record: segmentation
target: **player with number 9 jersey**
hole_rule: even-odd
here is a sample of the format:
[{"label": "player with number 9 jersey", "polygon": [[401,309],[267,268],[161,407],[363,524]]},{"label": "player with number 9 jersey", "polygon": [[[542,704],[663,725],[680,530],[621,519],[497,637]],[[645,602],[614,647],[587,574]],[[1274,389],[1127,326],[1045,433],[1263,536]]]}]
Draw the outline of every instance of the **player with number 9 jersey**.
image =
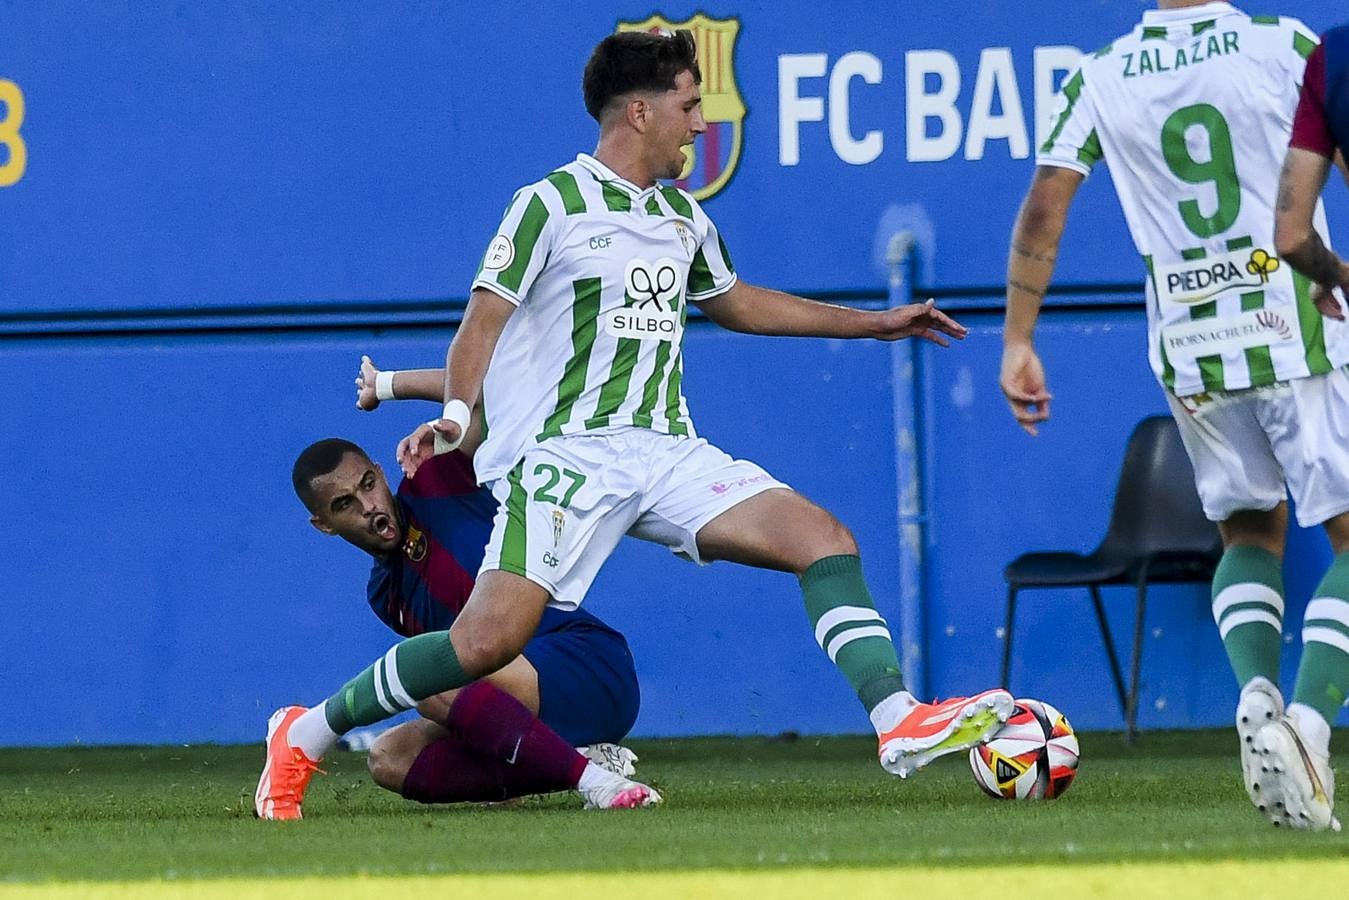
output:
[{"label": "player with number 9 jersey", "polygon": [[[1052,132],[1037,156],[1037,165],[1071,168],[1085,175],[1105,156],[1130,230],[1147,270],[1150,359],[1154,372],[1171,394],[1184,397],[1211,391],[1245,389],[1331,371],[1349,362],[1349,328],[1323,319],[1311,301],[1311,284],[1276,257],[1273,230],[1278,174],[1286,151],[1306,59],[1318,41],[1297,19],[1243,15],[1227,4],[1209,4],[1172,26],[1164,13],[1148,13],[1139,27],[1085,58],[1063,84]],[[1317,209],[1316,227],[1326,233],[1324,210]]]},{"label": "player with number 9 jersey", "polygon": [[[1212,613],[1240,689],[1235,718],[1245,787],[1253,804],[1277,826],[1336,829],[1328,754],[1330,728],[1349,681],[1349,401],[1349,325],[1322,312],[1320,290],[1278,255],[1275,230],[1279,180],[1307,64],[1318,40],[1299,20],[1248,15],[1226,2],[1161,0],[1132,31],[1085,58],[1065,82],[1051,133],[1038,154],[1036,176],[1012,231],[1001,385],[1017,420],[1032,434],[1049,416],[1050,391],[1032,337],[1072,198],[1097,161],[1106,160],[1146,274],[1149,355],[1187,451],[1205,514],[1218,525],[1224,547],[1212,583]],[[1323,524],[1338,555],[1306,611],[1299,676],[1287,709],[1278,686],[1284,627],[1283,553],[1291,493],[1302,526]],[[1328,234],[1320,201],[1308,216],[1317,234]]]}]

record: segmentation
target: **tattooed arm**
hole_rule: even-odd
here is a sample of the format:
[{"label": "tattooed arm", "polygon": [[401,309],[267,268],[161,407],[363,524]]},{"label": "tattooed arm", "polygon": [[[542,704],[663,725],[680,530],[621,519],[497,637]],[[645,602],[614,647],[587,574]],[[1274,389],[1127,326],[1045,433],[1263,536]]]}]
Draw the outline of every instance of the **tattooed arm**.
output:
[{"label": "tattooed arm", "polygon": [[1008,258],[1003,356],[1000,383],[1015,418],[1028,433],[1036,435],[1038,423],[1048,420],[1050,395],[1046,388],[1044,372],[1033,345],[1033,335],[1041,304],[1052,277],[1059,245],[1070,205],[1085,176],[1076,171],[1052,166],[1039,166],[1014,226]]},{"label": "tattooed arm", "polygon": [[1275,241],[1278,254],[1296,270],[1317,285],[1313,298],[1317,307],[1324,315],[1337,319],[1344,319],[1344,313],[1339,301],[1331,290],[1336,287],[1349,287],[1349,265],[1327,246],[1314,227],[1313,222],[1316,206],[1327,180],[1332,162],[1326,156],[1294,146],[1290,149],[1281,172],[1276,217]]},{"label": "tattooed arm", "polygon": [[1343,260],[1327,247],[1313,226],[1313,216],[1331,167],[1331,160],[1314,152],[1294,147],[1289,150],[1280,176],[1275,239],[1278,252],[1292,267],[1312,281],[1322,285],[1333,286],[1349,281],[1349,273]]}]

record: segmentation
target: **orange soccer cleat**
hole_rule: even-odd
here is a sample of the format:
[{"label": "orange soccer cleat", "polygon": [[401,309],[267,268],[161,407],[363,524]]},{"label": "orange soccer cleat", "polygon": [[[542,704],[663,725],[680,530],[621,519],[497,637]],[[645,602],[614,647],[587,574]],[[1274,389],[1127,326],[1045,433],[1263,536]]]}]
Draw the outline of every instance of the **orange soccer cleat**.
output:
[{"label": "orange soccer cleat", "polygon": [[309,782],[314,772],[321,771],[316,762],[312,760],[300,749],[290,746],[288,736],[290,726],[307,709],[298,705],[277,709],[269,719],[266,746],[266,759],[255,794],[255,815],[259,818],[271,820],[296,820],[302,818],[301,805]]},{"label": "orange soccer cleat", "polygon": [[940,756],[964,750],[990,741],[1014,710],[1014,699],[1006,690],[994,689],[966,698],[956,698],[938,703],[917,705],[895,727],[879,736],[879,762],[887,772],[905,779]]}]

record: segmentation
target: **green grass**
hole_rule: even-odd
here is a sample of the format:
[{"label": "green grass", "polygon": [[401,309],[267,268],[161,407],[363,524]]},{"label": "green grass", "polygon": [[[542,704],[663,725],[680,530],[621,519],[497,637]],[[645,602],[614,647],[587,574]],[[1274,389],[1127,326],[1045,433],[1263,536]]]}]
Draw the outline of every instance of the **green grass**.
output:
[{"label": "green grass", "polygon": [[986,799],[974,785],[963,759],[944,760],[907,783],[882,774],[870,738],[728,739],[637,742],[641,775],[666,792],[662,808],[614,813],[581,812],[574,794],[531,799],[515,807],[426,807],[409,803],[375,787],[365,775],[363,755],[339,753],[325,761],[328,777],[315,776],[302,823],[262,823],[251,818],[251,799],[262,747],[74,748],[0,751],[0,881],[247,876],[630,870],[842,865],[963,865],[1032,861],[1112,862],[1173,859],[1247,859],[1268,856],[1349,858],[1349,835],[1288,833],[1273,829],[1250,808],[1240,785],[1233,735],[1227,732],[1151,733],[1130,749],[1115,735],[1083,735],[1084,760],[1077,782],[1064,798],[1053,802],[1017,803]]}]

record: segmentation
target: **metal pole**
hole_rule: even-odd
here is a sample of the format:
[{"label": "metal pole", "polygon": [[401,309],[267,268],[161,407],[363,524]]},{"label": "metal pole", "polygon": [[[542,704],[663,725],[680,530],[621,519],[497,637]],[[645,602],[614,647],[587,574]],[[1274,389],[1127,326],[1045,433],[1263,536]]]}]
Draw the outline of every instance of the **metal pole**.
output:
[{"label": "metal pole", "polygon": [[[927,519],[922,477],[923,471],[924,438],[920,399],[922,389],[919,353],[916,341],[904,340],[892,344],[892,374],[896,476],[898,489],[897,518],[899,530],[899,568],[900,572],[899,627],[896,635],[903,677],[909,690],[921,698],[927,694],[927,644],[925,630],[925,552]],[[890,306],[912,303],[912,274],[916,244],[912,232],[902,231],[892,235],[887,247]]]}]

